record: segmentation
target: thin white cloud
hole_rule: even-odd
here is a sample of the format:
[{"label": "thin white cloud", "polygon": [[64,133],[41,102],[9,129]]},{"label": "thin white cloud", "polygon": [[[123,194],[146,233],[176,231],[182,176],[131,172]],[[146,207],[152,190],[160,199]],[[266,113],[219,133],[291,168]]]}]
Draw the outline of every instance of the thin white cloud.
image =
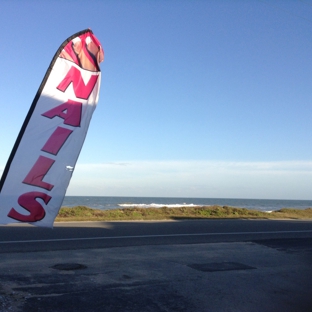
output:
[{"label": "thin white cloud", "polygon": [[67,193],[68,195],[129,196],[168,196],[193,197],[275,198],[296,199],[311,199],[310,184],[312,180],[312,162],[308,161],[243,162],[209,161],[127,161],[96,164],[77,164],[76,168]]}]

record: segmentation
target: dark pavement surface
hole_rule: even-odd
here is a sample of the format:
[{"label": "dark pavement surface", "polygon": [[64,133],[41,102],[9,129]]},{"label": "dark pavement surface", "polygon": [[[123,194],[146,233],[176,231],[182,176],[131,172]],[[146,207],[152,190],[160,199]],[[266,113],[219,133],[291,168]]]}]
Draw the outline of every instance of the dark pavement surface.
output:
[{"label": "dark pavement surface", "polygon": [[[145,311],[267,311],[288,312],[312,311],[312,222],[291,222],[227,221],[218,220],[214,222],[156,223],[109,223],[65,226],[60,224],[53,230],[28,227],[0,227],[0,249],[1,253],[0,270],[0,311]],[[58,239],[59,248],[52,239]],[[257,233],[249,234],[254,228]],[[111,235],[111,239],[106,239],[107,235]],[[141,240],[137,236],[145,236]]]}]

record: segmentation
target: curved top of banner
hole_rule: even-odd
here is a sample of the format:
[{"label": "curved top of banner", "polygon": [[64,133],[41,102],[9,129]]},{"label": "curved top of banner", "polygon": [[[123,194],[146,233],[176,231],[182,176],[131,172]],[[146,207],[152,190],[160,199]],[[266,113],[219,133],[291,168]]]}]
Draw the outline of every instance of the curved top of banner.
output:
[{"label": "curved top of banner", "polygon": [[87,70],[94,71],[100,71],[99,65],[104,59],[104,53],[100,43],[90,30],[88,30],[81,34],[81,32],[71,40],[66,44],[59,55],[59,57],[64,58],[75,63],[82,68]]},{"label": "curved top of banner", "polygon": [[99,41],[93,33],[91,29],[86,29],[72,35],[63,42],[55,54],[52,60],[44,78],[41,84],[35,97],[32,105],[36,104],[38,99],[55,62],[56,62],[57,58],[64,58],[68,60],[73,62],[83,69],[96,72],[100,72],[100,68],[99,64],[104,60],[104,51]]}]

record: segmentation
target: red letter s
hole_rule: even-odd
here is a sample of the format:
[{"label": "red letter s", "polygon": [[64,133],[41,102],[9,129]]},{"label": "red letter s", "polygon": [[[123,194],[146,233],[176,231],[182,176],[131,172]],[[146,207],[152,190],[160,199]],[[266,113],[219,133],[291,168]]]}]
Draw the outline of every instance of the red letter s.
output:
[{"label": "red letter s", "polygon": [[9,211],[8,217],[9,217],[16,220],[24,222],[34,222],[39,221],[43,219],[45,215],[45,211],[41,204],[35,200],[40,197],[47,205],[51,198],[52,197],[48,195],[40,192],[29,192],[21,195],[18,199],[18,201],[19,205],[26,209],[26,210],[30,212],[30,215],[25,215],[21,214],[18,212],[13,208]]}]

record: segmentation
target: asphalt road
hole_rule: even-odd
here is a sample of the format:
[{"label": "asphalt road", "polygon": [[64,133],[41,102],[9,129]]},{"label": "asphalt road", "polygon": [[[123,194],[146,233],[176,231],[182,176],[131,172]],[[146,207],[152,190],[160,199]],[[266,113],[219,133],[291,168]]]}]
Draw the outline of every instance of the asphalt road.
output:
[{"label": "asphalt road", "polygon": [[40,228],[29,226],[0,226],[0,312],[56,311],[60,312],[75,311],[152,312],[245,312],[312,312],[312,221],[242,220],[221,220],[204,220],[161,222],[110,222],[56,223],[54,229]]},{"label": "asphalt road", "polygon": [[53,229],[45,228],[39,228],[28,225],[0,226],[0,253],[63,250],[117,247],[134,246],[172,244],[191,244],[225,242],[239,242],[270,239],[279,239],[312,238],[312,221],[246,220],[239,220],[220,219],[216,220],[190,220],[155,222],[82,222],[56,223]]}]

